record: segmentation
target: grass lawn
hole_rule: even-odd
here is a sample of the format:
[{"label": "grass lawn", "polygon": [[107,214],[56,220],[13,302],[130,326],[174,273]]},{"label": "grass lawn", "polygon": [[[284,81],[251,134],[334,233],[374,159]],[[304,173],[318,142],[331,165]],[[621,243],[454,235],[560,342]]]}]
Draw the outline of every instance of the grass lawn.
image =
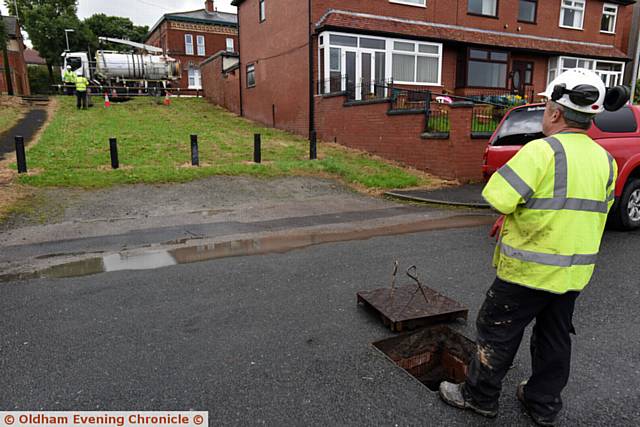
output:
[{"label": "grass lawn", "polygon": [[24,112],[24,108],[20,106],[11,104],[5,104],[0,101],[0,134],[1,134],[13,127],[18,121],[22,116]]},{"label": "grass lawn", "polygon": [[[347,149],[334,144],[318,143],[318,161],[307,161],[309,145],[305,139],[279,130],[264,127],[234,115],[201,99],[173,99],[171,106],[158,105],[149,97],[140,98],[104,109],[98,97],[94,98],[96,106],[86,111],[76,111],[73,98],[61,97],[58,111],[36,145],[28,150],[27,159],[31,174],[19,177],[20,183],[37,186],[75,186],[94,188],[127,183],[150,183],[181,182],[218,174],[229,175],[249,175],[267,177],[289,175],[316,175],[337,177],[349,184],[370,189],[386,189],[435,184],[436,180],[420,172],[401,167],[361,152]],[[201,168],[190,167],[190,134],[198,134]],[[110,170],[109,137],[117,137],[121,169]],[[253,133],[262,133],[262,165],[253,165]]]}]

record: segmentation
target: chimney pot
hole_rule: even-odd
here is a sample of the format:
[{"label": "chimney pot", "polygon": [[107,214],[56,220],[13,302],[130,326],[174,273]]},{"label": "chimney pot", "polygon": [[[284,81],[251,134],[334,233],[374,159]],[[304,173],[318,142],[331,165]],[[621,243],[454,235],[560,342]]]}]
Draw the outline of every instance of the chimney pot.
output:
[{"label": "chimney pot", "polygon": [[214,5],[214,1],[212,0],[206,0],[205,3],[205,8],[207,12],[214,12],[215,10]]}]

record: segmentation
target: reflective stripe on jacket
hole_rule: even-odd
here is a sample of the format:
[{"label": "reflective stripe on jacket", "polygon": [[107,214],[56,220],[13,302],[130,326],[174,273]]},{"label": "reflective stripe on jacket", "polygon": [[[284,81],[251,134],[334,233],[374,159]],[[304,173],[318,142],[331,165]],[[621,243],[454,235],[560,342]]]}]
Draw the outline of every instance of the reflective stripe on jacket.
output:
[{"label": "reflective stripe on jacket", "polygon": [[498,277],[505,281],[560,294],[584,289],[592,277],[608,213],[613,203],[617,166],[612,156],[603,148],[586,135],[579,133],[565,133],[528,143],[505,165],[492,176],[482,193],[484,198],[497,210],[506,215],[494,259]]},{"label": "reflective stripe on jacket", "polygon": [[88,81],[85,77],[82,76],[78,76],[75,82],[77,91],[87,91]]},{"label": "reflective stripe on jacket", "polygon": [[75,83],[76,81],[76,74],[72,71],[65,71],[64,74],[64,81],[67,83]]}]

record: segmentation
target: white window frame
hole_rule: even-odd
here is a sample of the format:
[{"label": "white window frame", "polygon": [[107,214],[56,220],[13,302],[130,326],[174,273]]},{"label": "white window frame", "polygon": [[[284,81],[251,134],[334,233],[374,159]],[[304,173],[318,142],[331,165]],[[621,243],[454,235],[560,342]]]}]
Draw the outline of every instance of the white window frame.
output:
[{"label": "white window frame", "polygon": [[[610,34],[616,34],[617,18],[619,8],[618,5],[609,3],[604,3],[603,6],[603,16],[606,15],[612,15],[613,17],[613,26],[612,24],[613,29],[610,31],[605,31],[601,29],[600,31],[601,33]],[[605,9],[610,8],[615,9],[615,12],[610,12]]]},{"label": "white window frame", "polygon": [[[583,30],[584,24],[584,20],[586,8],[586,0],[559,0],[561,1],[560,12],[559,27],[567,29],[579,30]],[[567,26],[563,24],[565,11],[567,9],[569,9],[577,11],[581,11],[581,21],[579,27],[571,26]],[[572,2],[572,6],[564,5],[566,1]],[[580,4],[583,6],[581,8],[577,7],[576,4]]]},{"label": "white window frame", "polygon": [[196,41],[197,55],[200,56],[204,56],[206,55],[205,36],[203,35],[196,35]]},{"label": "white window frame", "polygon": [[[578,61],[589,61],[590,65],[589,69],[593,71],[600,76],[605,75],[610,76],[617,75],[617,84],[622,84],[626,66],[625,62],[619,61],[615,61],[599,60],[591,58],[563,56],[549,58],[549,62],[548,79],[547,84],[550,84],[553,79],[551,77],[551,73],[554,72],[556,77],[563,72],[571,68],[564,67],[564,60],[569,59]],[[622,70],[619,72],[605,71],[597,70],[597,65],[602,63],[620,65]],[[551,62],[554,58],[557,59],[557,64],[556,68],[551,68]]]},{"label": "white window frame", "polygon": [[407,0],[389,0],[389,3],[399,4],[409,6],[417,7],[426,8],[426,0],[417,0],[422,2],[422,4],[421,4]]},{"label": "white window frame", "polygon": [[[186,34],[184,35],[185,45],[185,54],[188,55],[194,55],[193,35],[191,34]],[[188,41],[190,38],[190,42]]]},{"label": "white window frame", "polygon": [[232,38],[226,38],[226,48],[227,52],[235,52],[235,46],[234,39]]},{"label": "white window frame", "polygon": [[259,14],[259,22],[261,23],[265,21],[266,21],[266,0],[258,0]]},{"label": "white window frame", "polygon": [[[325,83],[324,93],[330,92],[330,55],[331,47],[341,48],[341,71],[346,70],[346,52],[356,52],[356,58],[360,58],[362,53],[385,52],[385,81],[391,81],[393,74],[393,53],[411,54],[411,52],[405,51],[395,51],[394,46],[395,42],[413,43],[415,48],[413,54],[416,57],[414,78],[417,79],[418,56],[438,58],[438,80],[435,82],[410,82],[393,80],[394,84],[400,84],[408,86],[417,86],[442,87],[442,77],[443,47],[442,43],[426,42],[417,40],[409,39],[388,38],[358,33],[353,33],[326,31],[319,35],[323,41],[318,47],[318,56],[320,65],[320,50],[324,48],[324,69]],[[361,48],[358,42],[358,47],[350,47],[331,45],[330,40],[331,35],[345,36],[361,38],[376,39],[385,41],[385,49],[379,49]],[[438,48],[438,54],[419,53],[419,45],[423,45],[434,46]],[[346,79],[342,80],[342,91],[346,90]],[[318,66],[318,82],[322,77],[322,72]],[[356,75],[360,75],[360,66],[356,65]]]},{"label": "white window frame", "polygon": [[[188,66],[188,89],[193,89],[197,90],[202,89],[202,82],[201,78],[200,69],[192,65]],[[191,82],[193,78],[193,83]]]}]

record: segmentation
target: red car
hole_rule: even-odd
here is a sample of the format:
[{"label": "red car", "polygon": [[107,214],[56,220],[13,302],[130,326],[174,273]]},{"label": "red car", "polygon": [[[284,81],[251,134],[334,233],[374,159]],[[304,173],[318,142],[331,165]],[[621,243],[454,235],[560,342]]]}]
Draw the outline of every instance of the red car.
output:
[{"label": "red car", "polygon": [[[618,176],[615,193],[616,199],[609,216],[609,223],[616,228],[628,230],[640,228],[640,130],[638,124],[640,120],[640,105],[627,105],[614,112],[605,111],[597,116],[587,134],[607,150],[616,160],[618,167]],[[505,116],[493,134],[485,151],[483,166],[483,175],[486,180],[498,169],[514,156],[521,147],[532,140],[545,137],[542,133],[542,120],[545,104],[531,104],[512,109]]]}]

